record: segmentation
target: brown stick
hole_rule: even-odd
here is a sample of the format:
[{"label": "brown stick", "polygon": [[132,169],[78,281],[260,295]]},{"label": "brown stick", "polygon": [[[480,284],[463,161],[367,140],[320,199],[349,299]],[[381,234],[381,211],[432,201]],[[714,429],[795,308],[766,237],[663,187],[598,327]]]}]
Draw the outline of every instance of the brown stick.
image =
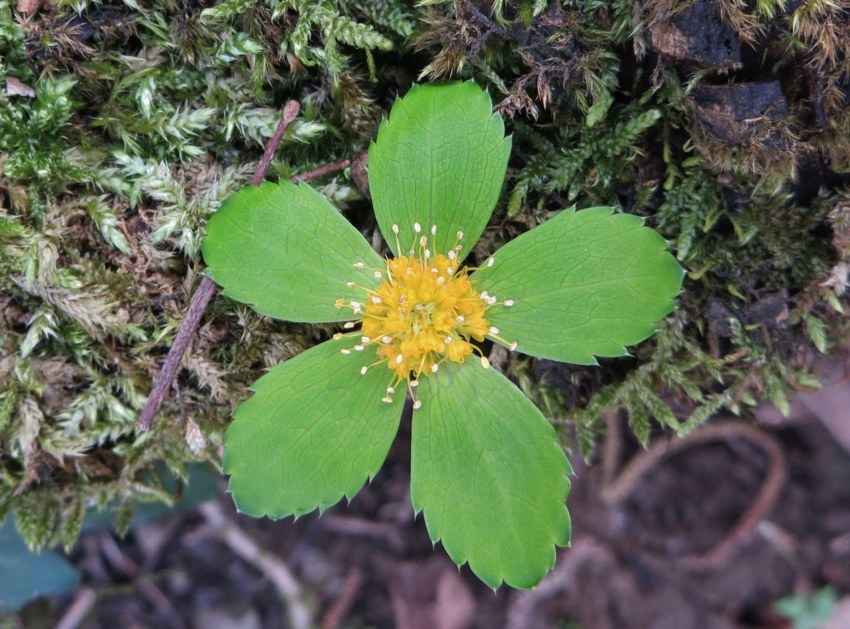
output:
[{"label": "brown stick", "polygon": [[258,545],[252,538],[227,516],[219,503],[215,501],[210,501],[200,505],[199,510],[206,521],[220,538],[227,544],[231,551],[262,572],[272,583],[278,591],[285,604],[290,626],[294,629],[306,629],[313,626],[311,611],[304,601],[303,589],[286,564],[272,553]]},{"label": "brown stick", "polygon": [[[161,405],[167,395],[190,343],[198,327],[200,320],[216,290],[216,284],[205,276],[193,296],[184,319],[179,327],[162,369],[158,377],[136,424],[138,428],[144,431],[150,430]],[[299,113],[300,107],[298,101],[289,101],[285,106],[281,120],[274,134],[267,144],[250,183],[257,185],[262,182],[279,144],[287,128]]]},{"label": "brown stick", "polygon": [[363,573],[355,567],[350,569],[343,583],[340,594],[326,613],[321,622],[321,629],[336,629],[341,625],[354,602],[359,591],[363,580]]},{"label": "brown stick", "polygon": [[97,593],[92,587],[86,586],[82,586],[77,592],[72,603],[55,626],[55,629],[76,629],[85,619],[96,601]]},{"label": "brown stick", "polygon": [[327,174],[341,170],[343,170],[351,164],[352,160],[350,159],[346,159],[329,164],[323,166],[299,175],[292,177],[291,181],[296,182],[303,181],[305,182],[310,181]]},{"label": "brown stick", "polygon": [[112,567],[122,572],[127,576],[135,580],[141,592],[154,606],[167,622],[168,626],[178,629],[186,629],[186,625],[173,605],[151,578],[151,576],[143,573],[138,565],[122,551],[113,538],[108,534],[103,534],[98,538],[99,546],[104,556]]},{"label": "brown stick", "polygon": [[774,506],[786,478],[785,458],[781,446],[775,438],[755,426],[736,421],[723,421],[706,425],[680,439],[668,439],[656,441],[646,450],[639,453],[627,464],[618,477],[603,487],[602,498],[609,503],[615,503],[623,500],[637,487],[642,477],[665,457],[698,444],[714,441],[735,442],[743,438],[758,446],[768,456],[768,467],[758,495],[722,540],[705,553],[687,555],[677,559],[677,564],[690,568],[712,567],[723,563],[737,546],[755,531],[759,523]]},{"label": "brown stick", "polygon": [[252,185],[258,185],[262,182],[274,156],[277,148],[282,139],[285,132],[289,125],[297,116],[300,110],[300,104],[296,101],[289,101],[285,106],[281,120],[274,134],[267,143],[263,154],[258,164],[251,182]]}]

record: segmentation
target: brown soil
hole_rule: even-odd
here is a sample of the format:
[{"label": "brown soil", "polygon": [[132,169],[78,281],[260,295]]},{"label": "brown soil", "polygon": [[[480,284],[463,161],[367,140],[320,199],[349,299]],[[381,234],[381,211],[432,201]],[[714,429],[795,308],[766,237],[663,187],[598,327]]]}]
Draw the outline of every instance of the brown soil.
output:
[{"label": "brown soil", "polygon": [[[649,464],[641,475],[623,482],[624,463],[641,452],[634,443],[620,444],[627,455],[616,455],[620,430],[610,431],[604,463],[594,461],[587,465],[573,457],[577,474],[569,503],[574,520],[573,547],[561,551],[555,571],[534,591],[488,590],[465,567],[458,571],[439,547],[433,550],[421,517],[414,520],[409,499],[409,425],[404,425],[379,476],[348,505],[338,505],[323,514],[275,522],[236,516],[226,496],[219,501],[232,521],[293,572],[312,606],[317,624],[328,627],[518,627],[522,628],[579,626],[589,628],[714,628],[791,626],[772,609],[776,599],[794,593],[810,592],[829,582],[846,593],[850,586],[850,456],[811,412],[773,427],[765,425],[723,440],[698,440]],[[237,557],[196,510],[133,529],[123,541],[105,531],[86,534],[74,554],[76,564],[100,594],[83,627],[286,627],[286,610],[268,575]],[[767,481],[779,474],[779,493],[742,533],[739,526]],[[779,446],[779,469],[752,435]],[[69,599],[54,610],[56,619],[68,610]],[[601,498],[619,492],[620,500],[607,502]]]}]

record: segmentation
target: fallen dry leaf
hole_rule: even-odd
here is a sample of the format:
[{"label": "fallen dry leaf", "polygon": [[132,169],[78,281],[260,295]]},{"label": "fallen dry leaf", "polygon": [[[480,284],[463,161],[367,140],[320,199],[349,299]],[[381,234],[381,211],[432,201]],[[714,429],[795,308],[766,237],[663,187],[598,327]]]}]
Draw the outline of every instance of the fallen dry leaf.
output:
[{"label": "fallen dry leaf", "polygon": [[23,96],[33,98],[36,96],[35,90],[30,86],[13,77],[7,76],[5,80],[6,82],[6,93],[13,96]]}]

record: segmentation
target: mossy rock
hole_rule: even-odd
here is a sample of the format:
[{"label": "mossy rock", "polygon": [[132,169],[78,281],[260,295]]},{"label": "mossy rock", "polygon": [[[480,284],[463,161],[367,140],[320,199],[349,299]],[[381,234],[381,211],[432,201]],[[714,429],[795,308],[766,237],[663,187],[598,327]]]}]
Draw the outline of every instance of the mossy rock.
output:
[{"label": "mossy rock", "polygon": [[[850,40],[850,21],[838,8],[761,4],[748,12],[726,1],[709,17],[722,26],[723,40],[706,38],[705,3],[693,2],[675,15],[665,15],[662,4],[619,1],[582,9],[522,0],[497,3],[494,15],[468,2],[422,7],[400,0],[379,3],[230,0],[226,2],[142,2],[136,11],[120,1],[30,3],[19,19],[8,5],[0,9],[0,355],[0,516],[26,510],[24,534],[32,545],[73,542],[83,508],[147,496],[171,499],[157,470],[162,462],[179,476],[193,460],[219,461],[219,445],[232,408],[264,370],[327,337],[328,327],[274,323],[220,296],[211,305],[152,433],[139,433],[134,425],[204,267],[198,247],[209,217],[229,194],[248,181],[287,100],[298,100],[303,109],[280,146],[268,177],[281,179],[363,153],[396,94],[406,92],[414,81],[471,77],[489,90],[514,138],[515,148],[498,210],[473,254],[479,257],[566,206],[618,205],[660,230],[689,274],[677,310],[631,358],[604,361],[600,368],[552,366],[516,357],[503,366],[553,419],[564,419],[586,455],[592,452],[606,412],[624,412],[642,442],[657,425],[685,433],[722,409],[745,415],[762,398],[784,407],[793,391],[813,386],[812,361],[846,337],[850,156],[849,60],[834,51],[834,41]],[[376,227],[356,169],[326,176],[319,186],[366,235]]]}]

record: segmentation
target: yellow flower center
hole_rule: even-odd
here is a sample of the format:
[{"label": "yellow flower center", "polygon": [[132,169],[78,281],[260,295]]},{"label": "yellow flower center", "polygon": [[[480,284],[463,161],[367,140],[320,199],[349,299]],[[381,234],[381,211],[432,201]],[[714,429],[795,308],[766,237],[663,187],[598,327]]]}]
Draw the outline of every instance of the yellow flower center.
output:
[{"label": "yellow flower center", "polygon": [[406,379],[412,371],[416,379],[422,373],[431,373],[443,360],[461,361],[474,351],[469,340],[483,341],[490,330],[485,315],[487,304],[473,287],[467,275],[467,267],[458,270],[455,261],[440,253],[432,259],[420,259],[403,256],[387,261],[387,278],[365,302],[361,332],[370,339],[380,339],[377,356],[386,360],[389,367],[399,379]]},{"label": "yellow flower center", "polygon": [[[426,235],[419,236],[418,251],[411,249],[408,255],[386,260],[385,269],[373,269],[375,277],[383,281],[377,289],[363,288],[365,295],[362,302],[338,299],[336,307],[349,307],[359,316],[361,343],[353,347],[354,351],[361,351],[368,345],[376,345],[377,363],[361,369],[363,375],[372,367],[385,363],[394,376],[383,401],[390,403],[397,384],[406,381],[414,401],[414,409],[422,405],[416,400],[415,389],[421,376],[437,372],[445,360],[460,362],[475,351],[481,356],[482,365],[490,366],[487,360],[471,340],[482,342],[488,335],[501,341],[498,329],[487,324],[486,311],[493,305],[513,306],[511,299],[499,302],[485,291],[479,294],[467,275],[474,269],[457,264],[463,233],[458,231],[456,245],[446,254],[433,255]],[[345,323],[347,330],[356,327],[357,321]],[[417,235],[422,230],[418,223],[413,226]],[[358,262],[353,267],[363,269],[364,265]],[[436,226],[431,226],[431,235],[436,234]],[[491,257],[486,264],[494,264]],[[398,235],[397,225],[392,230]]]}]

